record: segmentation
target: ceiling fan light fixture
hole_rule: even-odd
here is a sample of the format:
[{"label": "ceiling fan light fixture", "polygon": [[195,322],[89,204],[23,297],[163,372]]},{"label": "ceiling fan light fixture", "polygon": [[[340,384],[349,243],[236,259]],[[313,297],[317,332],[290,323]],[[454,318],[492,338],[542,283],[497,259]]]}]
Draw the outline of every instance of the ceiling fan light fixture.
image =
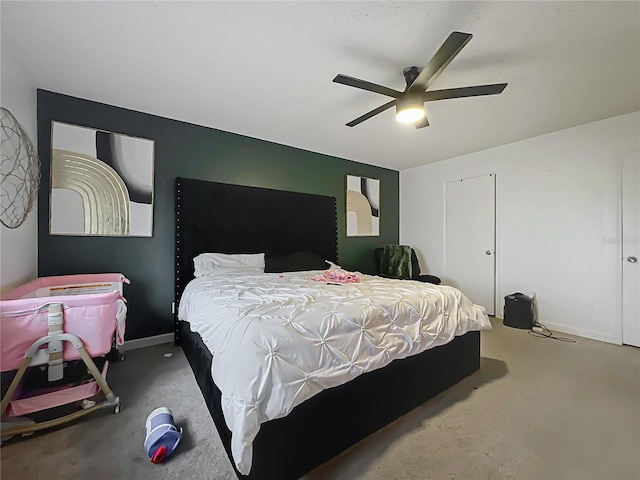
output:
[{"label": "ceiling fan light fixture", "polygon": [[413,96],[407,95],[396,100],[396,120],[402,123],[408,124],[417,122],[426,116],[424,105],[420,96]]},{"label": "ceiling fan light fixture", "polygon": [[409,124],[414,123],[426,116],[424,109],[421,107],[412,107],[401,110],[397,109],[396,120],[402,123]]}]

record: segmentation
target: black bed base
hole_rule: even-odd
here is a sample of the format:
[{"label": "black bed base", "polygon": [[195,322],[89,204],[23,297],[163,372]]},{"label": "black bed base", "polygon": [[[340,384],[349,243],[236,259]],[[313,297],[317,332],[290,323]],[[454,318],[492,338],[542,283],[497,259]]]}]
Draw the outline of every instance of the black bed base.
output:
[{"label": "black bed base", "polygon": [[[263,423],[253,445],[253,465],[248,477],[237,472],[239,478],[257,480],[278,480],[297,479],[354,444],[447,389],[480,368],[480,332],[469,332],[449,343],[392,363],[384,368],[364,374],[343,385],[323,391],[299,405],[286,417]],[[187,322],[180,322],[182,347],[194,373],[228,455],[235,470],[230,448],[231,433],[226,426],[220,404],[221,394],[210,376],[212,356],[197,333],[192,333]]]}]

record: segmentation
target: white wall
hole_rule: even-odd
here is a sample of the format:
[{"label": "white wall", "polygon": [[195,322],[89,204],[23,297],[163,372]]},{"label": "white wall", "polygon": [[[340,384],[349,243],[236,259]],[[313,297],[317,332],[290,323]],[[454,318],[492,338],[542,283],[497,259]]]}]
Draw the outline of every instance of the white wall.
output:
[{"label": "white wall", "polygon": [[537,297],[538,321],[556,330],[614,343],[621,343],[621,161],[624,153],[640,149],[640,112],[636,112],[403,171],[400,175],[400,238],[402,243],[412,245],[418,253],[423,270],[441,276],[443,269],[443,238],[444,186],[447,181],[491,173],[496,173],[496,231],[497,316],[502,316],[505,295],[518,291]]},{"label": "white wall", "polygon": [[[0,224],[0,292],[6,292],[13,288],[37,277],[37,212],[35,207],[22,225],[16,229],[10,229]],[[36,91],[24,71],[3,42],[1,54],[0,73],[0,104],[12,113],[26,130],[36,147]]]}]

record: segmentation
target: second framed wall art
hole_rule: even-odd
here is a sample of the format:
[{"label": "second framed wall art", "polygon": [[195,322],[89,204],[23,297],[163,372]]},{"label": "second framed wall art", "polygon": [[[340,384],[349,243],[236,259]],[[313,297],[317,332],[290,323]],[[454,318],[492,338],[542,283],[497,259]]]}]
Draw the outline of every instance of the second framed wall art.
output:
[{"label": "second framed wall art", "polygon": [[380,228],[380,180],[364,177],[347,175],[346,184],[346,214],[347,236],[379,236]]}]

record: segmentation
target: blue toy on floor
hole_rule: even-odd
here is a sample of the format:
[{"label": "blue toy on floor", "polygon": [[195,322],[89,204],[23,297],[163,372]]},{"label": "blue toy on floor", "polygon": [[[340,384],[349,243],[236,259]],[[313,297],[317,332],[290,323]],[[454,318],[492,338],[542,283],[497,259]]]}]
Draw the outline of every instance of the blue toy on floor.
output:
[{"label": "blue toy on floor", "polygon": [[182,436],[182,428],[179,430],[175,427],[173,415],[169,409],[164,407],[160,407],[151,412],[146,420],[146,434],[144,446],[150,459],[153,463],[160,463],[172,453],[178,445]]}]

